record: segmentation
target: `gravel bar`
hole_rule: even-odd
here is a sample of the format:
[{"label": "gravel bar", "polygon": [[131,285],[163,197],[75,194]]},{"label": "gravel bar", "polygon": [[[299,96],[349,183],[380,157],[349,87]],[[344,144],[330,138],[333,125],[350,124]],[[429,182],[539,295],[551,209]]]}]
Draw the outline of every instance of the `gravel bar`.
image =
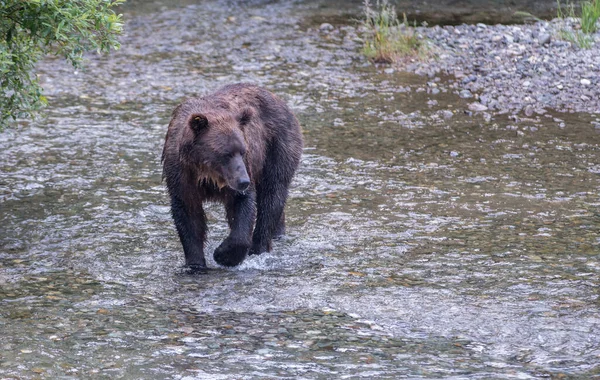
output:
[{"label": "gravel bar", "polygon": [[545,113],[547,108],[565,112],[575,112],[600,113],[600,32],[590,36],[594,41],[590,49],[582,49],[560,38],[561,30],[573,31],[577,24],[577,19],[556,19],[551,21],[540,21],[530,25],[488,25],[484,24],[451,26],[418,27],[417,32],[429,40],[438,58],[406,64],[401,69],[433,78],[437,76],[449,76],[448,81],[430,83],[433,87],[443,86],[465,98],[473,99],[469,108],[473,111],[484,111],[517,114],[523,112],[528,116]]}]

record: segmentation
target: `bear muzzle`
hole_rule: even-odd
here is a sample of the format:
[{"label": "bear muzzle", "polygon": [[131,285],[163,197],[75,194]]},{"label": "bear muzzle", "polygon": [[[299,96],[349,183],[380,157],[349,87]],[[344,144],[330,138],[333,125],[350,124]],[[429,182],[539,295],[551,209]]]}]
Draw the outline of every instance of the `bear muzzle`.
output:
[{"label": "bear muzzle", "polygon": [[231,158],[227,166],[226,181],[229,187],[236,191],[243,192],[248,189],[250,184],[250,180],[245,164],[241,155],[237,154]]}]

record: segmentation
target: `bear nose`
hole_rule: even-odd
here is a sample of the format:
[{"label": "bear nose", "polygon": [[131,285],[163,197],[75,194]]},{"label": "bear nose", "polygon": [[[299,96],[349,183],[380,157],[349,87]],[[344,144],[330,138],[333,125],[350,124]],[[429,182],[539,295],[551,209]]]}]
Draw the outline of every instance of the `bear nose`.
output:
[{"label": "bear nose", "polygon": [[240,191],[244,191],[249,187],[250,181],[247,179],[242,179],[238,181],[237,188]]}]

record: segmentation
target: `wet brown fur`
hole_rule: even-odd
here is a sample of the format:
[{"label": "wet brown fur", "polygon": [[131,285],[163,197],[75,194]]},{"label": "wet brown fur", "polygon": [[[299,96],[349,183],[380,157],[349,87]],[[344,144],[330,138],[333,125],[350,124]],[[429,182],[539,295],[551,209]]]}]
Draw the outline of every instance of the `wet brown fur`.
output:
[{"label": "wet brown fur", "polygon": [[[228,152],[244,152],[243,159],[250,183],[247,193],[258,201],[259,220],[263,220],[253,239],[255,251],[270,250],[274,227],[265,219],[274,215],[261,215],[261,203],[264,210],[271,210],[266,197],[273,198],[275,203],[285,204],[289,183],[299,163],[302,149],[301,131],[297,120],[289,110],[284,102],[268,91],[256,86],[247,84],[228,85],[212,94],[199,98],[187,99],[174,110],[168,129],[162,154],[163,174],[172,202],[173,215],[184,249],[193,253],[186,252],[186,264],[204,266],[204,258],[198,257],[203,250],[206,231],[206,223],[202,203],[209,201],[228,203],[241,198],[246,192],[240,193],[231,188],[222,174],[224,155]],[[207,125],[194,130],[197,120],[207,120]],[[247,232],[244,226],[244,236],[233,236],[233,227],[231,239],[244,240]],[[232,258],[233,265],[238,265]]]}]

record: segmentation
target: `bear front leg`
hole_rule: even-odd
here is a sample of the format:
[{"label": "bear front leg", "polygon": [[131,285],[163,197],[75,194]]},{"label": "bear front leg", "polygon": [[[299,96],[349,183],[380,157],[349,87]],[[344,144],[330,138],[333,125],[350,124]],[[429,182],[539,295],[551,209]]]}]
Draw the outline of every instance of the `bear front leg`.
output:
[{"label": "bear front leg", "polygon": [[194,272],[202,271],[206,268],[206,264],[203,251],[207,228],[205,212],[200,205],[193,210],[186,208],[184,202],[174,195],[171,200],[171,206],[172,216],[181,242],[183,247],[185,258],[185,265]]},{"label": "bear front leg", "polygon": [[228,198],[225,203],[227,218],[230,229],[230,234],[220,245],[214,252],[214,258],[217,263],[221,265],[230,267],[239,265],[246,257],[251,244],[251,238],[254,221],[256,217],[256,203],[255,205],[256,193],[252,189],[243,193],[233,192]]},{"label": "bear front leg", "polygon": [[286,228],[285,225],[285,211],[286,210],[282,211],[280,220],[275,229],[274,236],[273,234],[273,239],[278,239],[285,235]]},{"label": "bear front leg", "polygon": [[285,185],[278,184],[273,186],[266,186],[259,192],[257,204],[258,209],[258,213],[253,235],[252,247],[249,254],[252,255],[258,255],[262,253],[271,251],[272,245],[272,239],[280,233],[283,234],[286,225],[281,223],[284,218],[284,209],[287,198],[288,191]]}]

